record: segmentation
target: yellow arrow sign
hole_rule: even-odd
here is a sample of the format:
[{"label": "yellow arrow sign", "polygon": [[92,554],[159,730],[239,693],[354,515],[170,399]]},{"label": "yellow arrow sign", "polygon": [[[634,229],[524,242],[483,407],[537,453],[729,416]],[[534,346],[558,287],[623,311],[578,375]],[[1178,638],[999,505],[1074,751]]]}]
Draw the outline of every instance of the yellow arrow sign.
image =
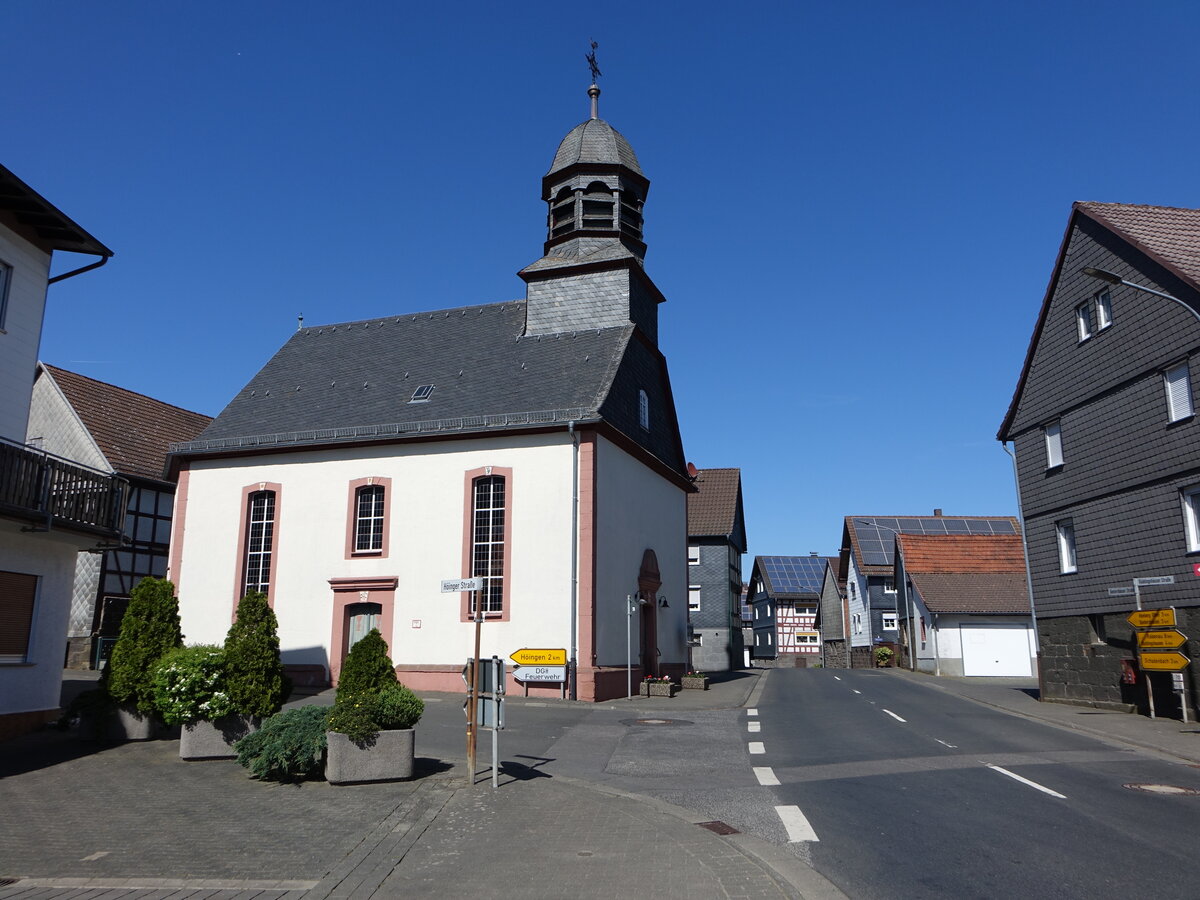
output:
[{"label": "yellow arrow sign", "polygon": [[1158,671],[1180,671],[1189,665],[1191,659],[1176,651],[1143,651],[1140,655],[1140,664],[1143,670]]},{"label": "yellow arrow sign", "polygon": [[1138,648],[1143,649],[1171,649],[1183,646],[1188,638],[1176,629],[1157,631],[1143,631],[1135,632]]},{"label": "yellow arrow sign", "polygon": [[511,654],[509,658],[519,665],[564,666],[567,661],[566,649],[537,649],[523,648]]},{"label": "yellow arrow sign", "polygon": [[1153,610],[1139,610],[1130,613],[1127,617],[1129,624],[1136,628],[1165,627],[1172,627],[1176,625],[1175,611],[1171,609],[1155,609]]}]

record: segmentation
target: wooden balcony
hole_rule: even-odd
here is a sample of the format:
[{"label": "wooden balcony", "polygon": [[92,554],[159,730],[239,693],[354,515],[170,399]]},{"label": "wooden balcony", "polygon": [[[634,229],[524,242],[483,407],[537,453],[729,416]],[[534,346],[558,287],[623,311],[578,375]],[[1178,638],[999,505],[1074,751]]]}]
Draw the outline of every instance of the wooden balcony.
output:
[{"label": "wooden balcony", "polygon": [[0,439],[0,516],[25,522],[27,531],[65,530],[110,539],[121,538],[129,494],[129,484],[125,479],[90,468],[32,447],[13,443]]}]

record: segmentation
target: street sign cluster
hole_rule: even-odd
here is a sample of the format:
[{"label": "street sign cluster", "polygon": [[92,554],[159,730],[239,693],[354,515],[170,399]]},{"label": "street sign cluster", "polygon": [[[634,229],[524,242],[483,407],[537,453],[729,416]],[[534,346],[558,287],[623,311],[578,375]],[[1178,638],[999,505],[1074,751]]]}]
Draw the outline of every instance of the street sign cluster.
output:
[{"label": "street sign cluster", "polygon": [[[1176,649],[1183,646],[1187,639],[1186,635],[1175,629],[1176,622],[1175,609],[1138,610],[1129,614],[1126,620],[1134,627],[1141,669],[1148,671],[1180,671],[1189,665],[1190,659]],[[1138,579],[1145,582],[1149,579]]]},{"label": "street sign cluster", "polygon": [[518,664],[514,671],[514,678],[521,683],[560,683],[567,681],[566,668],[566,650],[561,648],[557,649],[539,649],[524,648],[511,654],[509,658]]}]

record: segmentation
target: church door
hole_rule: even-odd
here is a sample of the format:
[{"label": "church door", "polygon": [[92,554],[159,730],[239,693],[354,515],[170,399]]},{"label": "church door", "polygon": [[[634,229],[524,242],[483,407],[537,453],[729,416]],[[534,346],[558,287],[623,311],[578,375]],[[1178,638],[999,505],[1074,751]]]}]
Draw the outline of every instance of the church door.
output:
[{"label": "church door", "polygon": [[345,607],[346,613],[346,623],[345,632],[347,636],[346,645],[347,654],[353,646],[373,629],[380,627],[382,608],[379,603],[362,603],[349,604]]}]

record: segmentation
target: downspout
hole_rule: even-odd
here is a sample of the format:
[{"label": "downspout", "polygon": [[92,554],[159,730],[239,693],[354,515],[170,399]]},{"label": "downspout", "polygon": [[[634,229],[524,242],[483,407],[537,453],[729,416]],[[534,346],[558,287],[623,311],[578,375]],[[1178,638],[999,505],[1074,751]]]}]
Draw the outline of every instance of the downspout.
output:
[{"label": "downspout", "polygon": [[1018,469],[1015,454],[1008,446],[1008,441],[1001,441],[1002,449],[1009,455],[1012,462],[1013,475],[1015,487],[1021,538],[1024,559],[1027,588],[1030,604],[1031,620],[1034,630],[1036,650],[1037,672],[1039,691],[1039,702],[1044,698],[1044,688],[1041,645],[1035,606],[1027,542],[1025,521],[1022,504]]},{"label": "downspout", "polygon": [[932,645],[934,660],[935,676],[940,676],[940,656],[938,642],[938,615],[930,611],[932,632]]},{"label": "downspout", "polygon": [[53,284],[69,278],[98,268],[106,264],[110,257],[108,256],[102,256],[98,261],[47,279],[47,285]]},{"label": "downspout", "polygon": [[577,700],[577,659],[578,599],[579,521],[579,436],[575,428],[575,423],[572,419],[568,424],[568,433],[572,436],[573,450],[572,477],[572,513],[571,564],[570,629],[569,648],[568,695],[571,700]]}]

